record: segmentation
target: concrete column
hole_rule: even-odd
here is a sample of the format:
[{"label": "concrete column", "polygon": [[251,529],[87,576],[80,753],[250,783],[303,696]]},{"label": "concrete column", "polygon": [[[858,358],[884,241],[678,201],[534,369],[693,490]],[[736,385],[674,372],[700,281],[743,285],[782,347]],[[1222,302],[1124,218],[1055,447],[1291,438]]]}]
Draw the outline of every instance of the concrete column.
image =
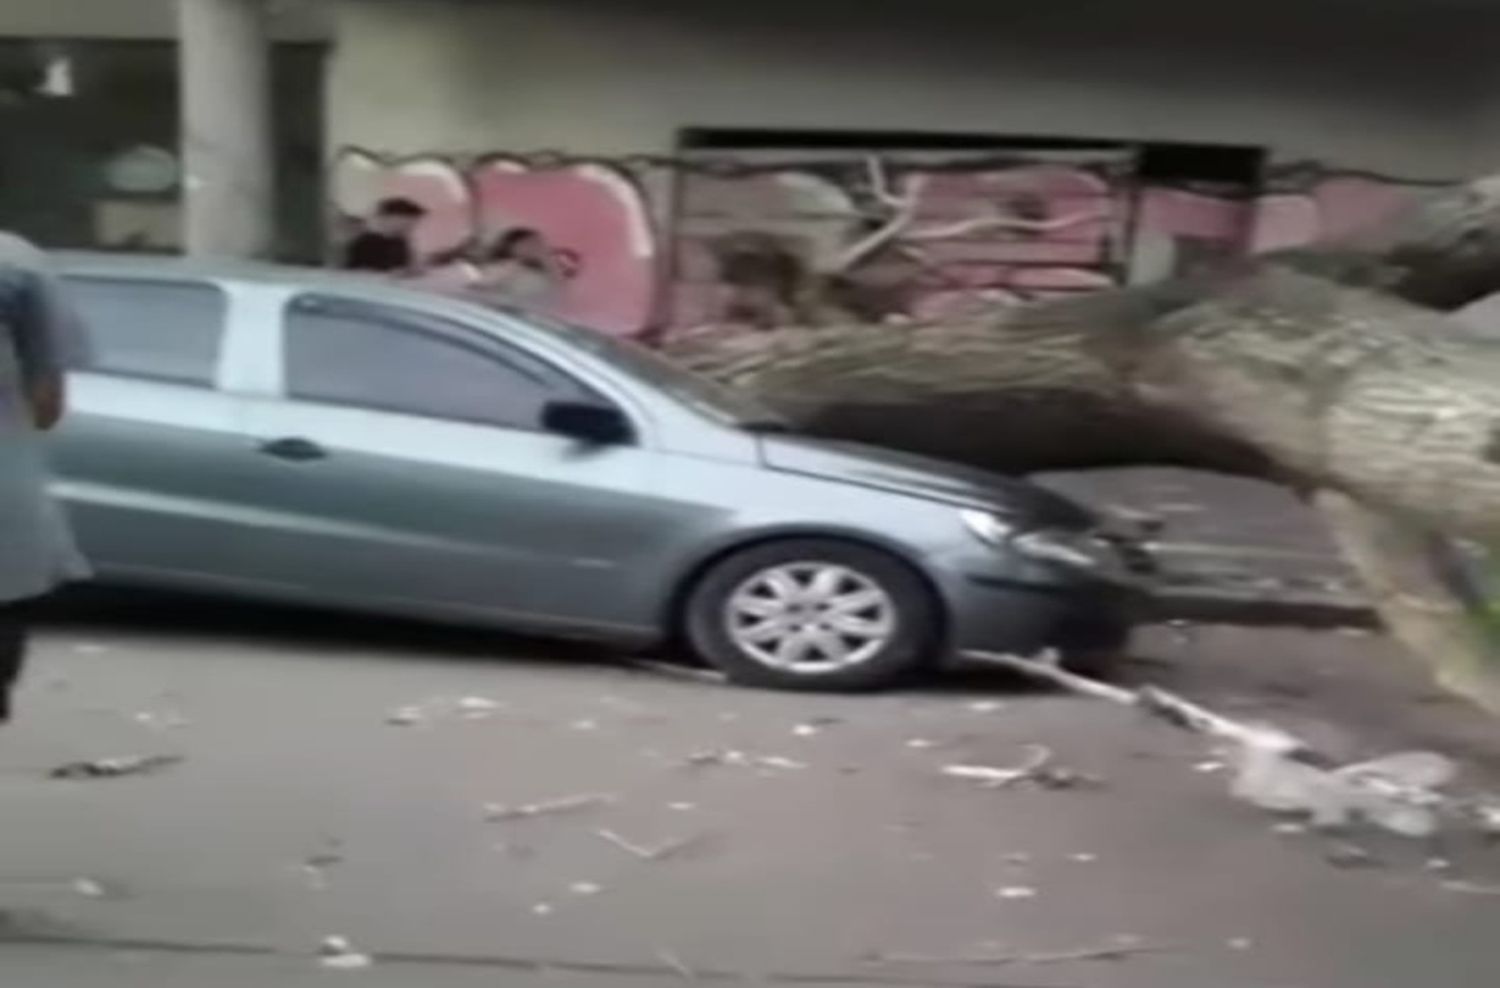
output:
[{"label": "concrete column", "polygon": [[184,168],[185,248],[189,254],[207,256],[260,257],[268,255],[274,242],[275,208],[273,139],[270,106],[270,52],[267,4],[262,0],[177,0],[178,9],[182,152]]}]

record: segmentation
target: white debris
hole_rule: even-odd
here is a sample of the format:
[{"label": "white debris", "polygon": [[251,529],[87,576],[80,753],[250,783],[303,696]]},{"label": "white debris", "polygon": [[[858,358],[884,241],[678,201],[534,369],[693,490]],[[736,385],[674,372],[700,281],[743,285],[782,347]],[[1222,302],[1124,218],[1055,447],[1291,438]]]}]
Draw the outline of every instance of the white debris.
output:
[{"label": "white debris", "polygon": [[596,883],[584,881],[572,883],[569,887],[569,892],[574,895],[582,897],[588,897],[598,895],[603,891],[603,887]]},{"label": "white debris", "polygon": [[906,747],[913,750],[928,750],[937,747],[937,742],[926,738],[915,738],[906,741]]},{"label": "white debris", "polygon": [[542,902],[533,905],[532,910],[533,914],[540,916],[547,916],[552,914],[555,910],[551,903]]},{"label": "white debris", "polygon": [[346,971],[361,970],[371,967],[373,963],[372,956],[355,950],[349,940],[340,936],[330,936],[323,939],[320,949],[320,965],[326,969]]},{"label": "white debris", "polygon": [[76,654],[83,655],[100,655],[108,653],[111,650],[109,646],[100,643],[88,642],[81,642],[73,645],[73,650]]},{"label": "white debris", "polygon": [[1247,951],[1253,948],[1254,943],[1250,938],[1242,937],[1234,938],[1227,941],[1227,946],[1231,949],[1237,951]]},{"label": "white debris", "polygon": [[701,842],[705,835],[698,834],[653,846],[642,845],[608,829],[596,830],[596,835],[631,855],[645,861],[664,861]]},{"label": "white debris", "polygon": [[492,822],[530,818],[572,812],[611,804],[617,798],[609,794],[590,793],[574,795],[536,803],[513,806],[492,803],[484,805],[485,818]]},{"label": "white debris", "polygon": [[675,802],[667,805],[669,809],[676,812],[692,812],[698,809],[696,804],[689,802]]},{"label": "white debris", "polygon": [[1450,860],[1443,858],[1431,858],[1426,861],[1424,865],[1425,869],[1430,872],[1444,872],[1452,869],[1453,864]]},{"label": "white debris", "polygon": [[794,727],[792,732],[794,736],[805,738],[816,736],[821,733],[821,729],[817,726],[812,724],[799,724]]},{"label": "white debris", "polygon": [[977,701],[967,705],[967,709],[971,712],[977,714],[991,714],[999,712],[1005,709],[1006,705],[998,701]]},{"label": "white debris", "polygon": [[459,713],[468,719],[483,719],[491,716],[502,709],[502,704],[489,698],[476,696],[468,696],[458,700],[455,706]]},{"label": "white debris", "polygon": [[697,974],[687,965],[679,955],[672,951],[665,949],[657,950],[656,956],[661,962],[683,980],[690,983],[695,983],[699,981]]},{"label": "white debris", "polygon": [[1201,774],[1215,774],[1223,771],[1227,766],[1225,762],[1218,760],[1206,760],[1197,763],[1194,767],[1195,771]]},{"label": "white debris", "polygon": [[1098,855],[1093,853],[1084,852],[1070,855],[1070,860],[1076,863],[1093,863],[1099,860]]},{"label": "white debris", "polygon": [[134,715],[133,720],[140,725],[156,730],[171,730],[181,728],[187,725],[187,720],[182,714],[175,711],[156,712],[152,711],[144,711]]},{"label": "white debris", "polygon": [[782,770],[803,770],[808,768],[808,764],[780,756],[762,756],[755,759],[756,764],[766,768]]},{"label": "white debris", "polygon": [[1014,767],[999,767],[980,765],[946,765],[941,770],[942,774],[948,777],[977,782],[988,788],[1002,788],[1030,779],[1052,759],[1052,752],[1044,746],[1034,744],[1029,746],[1030,754],[1026,761]]},{"label": "white debris", "polygon": [[569,727],[573,730],[584,733],[593,732],[598,730],[599,726],[597,722],[590,719],[581,719],[571,723]]},{"label": "white debris", "polygon": [[1009,886],[997,889],[995,893],[996,897],[1003,900],[1022,900],[1036,898],[1037,890],[1027,886]]},{"label": "white debris", "polygon": [[1287,836],[1302,835],[1307,833],[1309,829],[1307,825],[1303,823],[1292,821],[1285,821],[1276,824],[1272,827],[1272,831],[1278,834]]},{"label": "white debris", "polygon": [[87,878],[78,878],[72,884],[72,888],[75,893],[87,898],[100,899],[107,897],[108,892],[104,885],[95,880]]},{"label": "white debris", "polygon": [[1451,781],[1458,772],[1455,763],[1443,756],[1429,752],[1407,752],[1327,771],[1292,757],[1301,745],[1288,736],[1267,728],[1265,744],[1245,744],[1233,792],[1241,798],[1270,811],[1306,813],[1317,828],[1341,828],[1363,820],[1392,833],[1413,838],[1426,838],[1439,829],[1438,809],[1445,799],[1435,790]]}]

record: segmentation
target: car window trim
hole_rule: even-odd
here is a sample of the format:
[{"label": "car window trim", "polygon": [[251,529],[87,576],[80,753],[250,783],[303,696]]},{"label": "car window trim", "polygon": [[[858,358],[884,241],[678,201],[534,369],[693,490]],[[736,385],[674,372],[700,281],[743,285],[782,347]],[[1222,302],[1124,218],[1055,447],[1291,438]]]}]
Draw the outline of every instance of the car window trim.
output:
[{"label": "car window trim", "polygon": [[[222,304],[209,375],[205,378],[176,376],[169,374],[131,371],[93,366],[73,367],[70,372],[122,380],[188,388],[198,391],[221,391],[219,385],[226,344],[230,330],[232,299],[225,287],[212,279],[148,277],[63,271],[60,276],[64,287],[81,283],[168,288],[207,289],[215,293]],[[102,349],[92,341],[96,339],[85,317],[85,327],[91,341],[90,350]]]},{"label": "car window trim", "polygon": [[[590,400],[609,406],[628,419],[632,418],[616,402],[551,361],[497,339],[493,335],[445,316],[382,302],[372,302],[313,291],[302,291],[287,297],[282,315],[282,393],[285,400],[328,408],[359,409],[437,422],[448,422],[537,434],[551,435],[545,428],[455,415],[440,415],[382,404],[375,400],[358,402],[340,401],[295,393],[292,388],[291,357],[289,346],[291,319],[300,306],[315,302],[317,313],[352,316],[464,351],[536,383],[556,400]],[[518,365],[526,360],[538,366],[542,375]],[[556,380],[544,379],[550,373]],[[514,353],[520,360],[509,359]]]}]

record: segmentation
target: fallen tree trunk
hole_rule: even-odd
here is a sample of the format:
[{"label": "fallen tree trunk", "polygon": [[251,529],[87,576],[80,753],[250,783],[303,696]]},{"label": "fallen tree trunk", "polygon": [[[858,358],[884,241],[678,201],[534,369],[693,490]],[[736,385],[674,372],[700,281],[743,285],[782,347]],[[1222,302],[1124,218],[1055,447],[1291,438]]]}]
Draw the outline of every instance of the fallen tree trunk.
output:
[{"label": "fallen tree trunk", "polygon": [[[1247,260],[1207,275],[1001,312],[990,320],[962,325],[903,326],[865,325],[750,333],[701,333],[667,343],[666,352],[692,369],[755,394],[815,434],[864,441],[1011,472],[1140,464],[1169,464],[1262,477],[1304,491],[1338,495],[1326,513],[1393,631],[1440,667],[1445,682],[1500,713],[1500,669],[1479,637],[1458,629],[1466,614],[1439,581],[1413,576],[1425,566],[1412,547],[1440,535],[1500,545],[1500,346],[1466,333],[1440,315],[1500,288],[1500,185],[1487,180],[1440,195],[1356,244]],[[1393,527],[1374,538],[1371,517]]]}]

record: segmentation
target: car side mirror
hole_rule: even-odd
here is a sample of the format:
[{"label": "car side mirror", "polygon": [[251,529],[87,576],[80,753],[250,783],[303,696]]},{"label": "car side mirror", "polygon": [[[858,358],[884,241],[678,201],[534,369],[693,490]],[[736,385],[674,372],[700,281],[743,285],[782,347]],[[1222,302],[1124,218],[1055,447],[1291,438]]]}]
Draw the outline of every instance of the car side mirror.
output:
[{"label": "car side mirror", "polygon": [[598,445],[625,445],[635,440],[630,421],[618,410],[609,406],[584,402],[553,401],[546,404],[542,416],[542,426],[546,431],[587,443]]}]

